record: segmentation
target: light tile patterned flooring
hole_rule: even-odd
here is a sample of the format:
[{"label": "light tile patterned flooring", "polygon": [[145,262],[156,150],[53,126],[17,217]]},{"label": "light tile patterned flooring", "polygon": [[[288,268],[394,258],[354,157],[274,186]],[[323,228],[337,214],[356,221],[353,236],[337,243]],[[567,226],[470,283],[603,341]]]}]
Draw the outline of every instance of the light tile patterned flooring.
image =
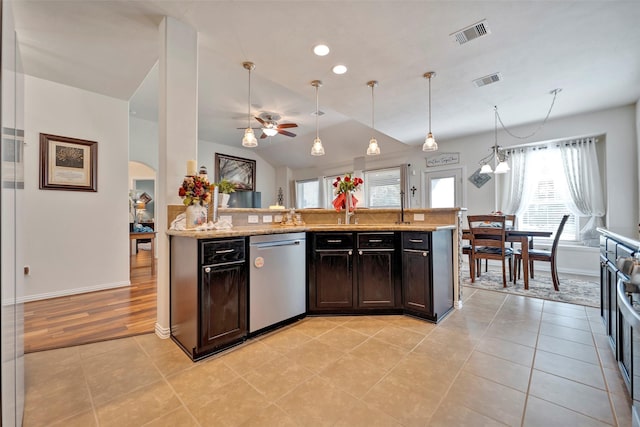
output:
[{"label": "light tile patterned flooring", "polygon": [[258,338],[216,356],[194,363],[170,340],[161,340],[152,334],[26,355],[26,402],[24,426],[276,426],[576,426],[631,425],[629,397],[609,347],[597,309],[480,290],[465,291],[464,307],[436,325],[405,316],[347,317],[309,317],[286,328]]}]

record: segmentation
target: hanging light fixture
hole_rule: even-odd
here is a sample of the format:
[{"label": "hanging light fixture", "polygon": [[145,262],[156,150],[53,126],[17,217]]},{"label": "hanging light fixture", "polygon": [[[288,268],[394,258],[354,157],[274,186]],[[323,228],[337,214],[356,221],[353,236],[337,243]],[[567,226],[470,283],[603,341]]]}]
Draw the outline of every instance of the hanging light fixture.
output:
[{"label": "hanging light fixture", "polygon": [[[500,148],[497,141],[498,129],[498,119],[497,106],[494,106],[495,123],[494,124],[494,143],[491,153],[481,160],[480,163],[482,166],[479,173],[485,174],[492,173],[499,174],[503,174],[509,171],[510,168],[507,162],[507,155]],[[490,163],[493,159],[495,169],[492,169]]]},{"label": "hanging light fixture", "polygon": [[248,125],[245,131],[244,136],[242,140],[242,145],[245,147],[255,147],[259,144],[251,127],[251,115],[250,111],[251,107],[251,71],[255,69],[254,63],[250,62],[243,62],[243,67],[249,72],[248,97]]},{"label": "hanging light fixture", "polygon": [[318,88],[322,86],[322,82],[319,80],[313,80],[311,83],[312,86],[316,88],[316,137],[313,142],[313,145],[311,151],[311,155],[316,156],[321,156],[325,154],[324,148],[323,147],[322,142],[319,137],[319,105],[318,98],[319,100],[318,92]]},{"label": "hanging light fixture", "polygon": [[429,80],[428,86],[429,104],[428,109],[429,107],[429,131],[422,148],[423,151],[435,151],[439,148],[433,136],[431,129],[431,79],[437,74],[433,71],[429,71],[424,74],[423,77]]},{"label": "hanging light fixture", "polygon": [[[369,145],[366,153],[368,155],[380,155],[380,149],[377,141],[373,135],[369,141]],[[366,83],[371,88],[372,102],[372,132],[375,132],[374,109],[375,108],[374,89],[378,84],[378,81],[373,80]]]}]

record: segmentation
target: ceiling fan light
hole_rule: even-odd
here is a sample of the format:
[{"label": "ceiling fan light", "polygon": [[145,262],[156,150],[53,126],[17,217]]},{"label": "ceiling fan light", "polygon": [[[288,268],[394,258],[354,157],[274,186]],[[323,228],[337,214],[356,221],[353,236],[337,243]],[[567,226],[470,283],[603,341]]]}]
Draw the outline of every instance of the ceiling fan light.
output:
[{"label": "ceiling fan light", "polygon": [[438,146],[431,132],[429,132],[426,138],[422,148],[423,151],[434,151],[438,150]]},{"label": "ceiling fan light", "polygon": [[315,138],[312,147],[311,151],[311,155],[316,156],[321,156],[325,154],[325,152],[321,141],[320,138]]},{"label": "ceiling fan light", "polygon": [[488,164],[483,164],[480,170],[481,175],[482,174],[488,174],[493,173],[493,171],[490,165]]},{"label": "ceiling fan light", "polygon": [[366,154],[369,155],[379,155],[380,153],[380,149],[378,143],[376,139],[372,137],[369,142],[369,146],[368,146]]},{"label": "ceiling fan light", "polygon": [[265,134],[270,137],[275,135],[278,133],[277,129],[273,128],[266,128],[262,129]]},{"label": "ceiling fan light", "polygon": [[506,161],[501,161],[496,167],[494,174],[502,174],[506,173],[511,169]]},{"label": "ceiling fan light", "polygon": [[259,144],[252,129],[248,127],[245,131],[244,136],[242,140],[242,145],[245,147],[255,147]]}]

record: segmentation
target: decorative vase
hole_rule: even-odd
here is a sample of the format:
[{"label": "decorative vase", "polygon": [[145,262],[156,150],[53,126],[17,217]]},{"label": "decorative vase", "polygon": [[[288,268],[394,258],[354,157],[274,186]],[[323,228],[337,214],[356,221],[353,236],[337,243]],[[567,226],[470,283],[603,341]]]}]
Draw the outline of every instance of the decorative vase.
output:
[{"label": "decorative vase", "polygon": [[199,204],[194,204],[187,206],[186,211],[185,225],[187,229],[192,229],[207,223],[207,207]]},{"label": "decorative vase", "polygon": [[222,193],[220,196],[220,202],[219,207],[223,208],[227,208],[228,207],[228,203],[230,196],[230,194]]}]

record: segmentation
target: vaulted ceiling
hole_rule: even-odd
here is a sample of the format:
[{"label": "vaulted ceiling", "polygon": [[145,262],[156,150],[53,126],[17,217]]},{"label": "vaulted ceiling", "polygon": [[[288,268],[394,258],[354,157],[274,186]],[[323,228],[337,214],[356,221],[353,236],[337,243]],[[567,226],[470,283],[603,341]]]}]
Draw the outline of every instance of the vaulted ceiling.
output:
[{"label": "vaulted ceiling", "polygon": [[[271,112],[282,116],[281,122],[296,122],[296,138],[278,136],[260,140],[259,154],[272,164],[301,168],[363,156],[370,136],[372,100],[368,80],[380,82],[375,91],[375,133],[384,155],[422,144],[428,127],[426,71],[437,71],[432,83],[432,129],[442,147],[450,139],[493,129],[493,105],[498,105],[506,125],[537,124],[544,118],[552,99],[550,90],[562,88],[551,116],[558,117],[634,103],[640,98],[640,1],[266,1],[169,1],[161,0],[119,1],[21,1],[13,2],[18,38],[26,74],[127,100],[139,118],[155,118],[157,98],[154,68],[158,58],[158,26],[165,14],[195,27],[199,33],[199,138],[238,147],[247,123],[247,71],[241,66],[244,60],[257,64],[252,76],[252,114]],[[324,81],[320,93],[320,135],[328,155],[318,158],[308,155],[315,133],[315,90],[309,83],[316,78]],[[490,34],[460,45],[450,34],[485,19]],[[472,81],[498,71],[504,80],[478,89]],[[311,48],[318,43],[328,44],[332,51],[325,57],[314,56]],[[330,68],[339,63],[349,67],[345,75],[334,75]]]}]

